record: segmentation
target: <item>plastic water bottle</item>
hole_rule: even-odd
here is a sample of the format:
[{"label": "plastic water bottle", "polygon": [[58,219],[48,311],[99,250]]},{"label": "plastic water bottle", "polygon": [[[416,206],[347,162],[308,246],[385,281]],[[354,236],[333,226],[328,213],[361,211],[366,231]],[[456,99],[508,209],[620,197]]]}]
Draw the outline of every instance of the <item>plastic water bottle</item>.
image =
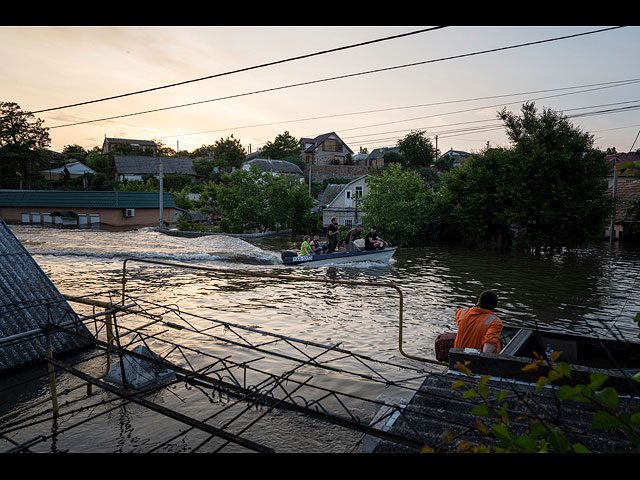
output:
[{"label": "plastic water bottle", "polygon": [[549,344],[547,344],[545,350],[545,355],[548,361],[552,361],[552,358],[553,350]]}]

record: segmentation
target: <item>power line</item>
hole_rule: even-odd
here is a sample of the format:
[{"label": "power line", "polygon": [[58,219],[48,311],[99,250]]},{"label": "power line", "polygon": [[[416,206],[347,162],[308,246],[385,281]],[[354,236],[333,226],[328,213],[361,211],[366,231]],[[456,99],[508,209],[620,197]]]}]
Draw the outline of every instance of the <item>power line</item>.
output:
[{"label": "power line", "polygon": [[501,51],[528,46],[535,45],[593,34],[623,28],[622,26],[616,26],[592,31],[540,40],[463,54],[445,57],[395,66],[376,69],[355,73],[304,82],[254,91],[240,94],[231,95],[223,97],[167,107],[96,119],[49,127],[51,129],[85,124],[128,117],[180,108],[218,101],[280,90],[296,87],[326,82],[341,79],[349,78],[399,69],[434,63],[449,60],[457,59]]},{"label": "power line", "polygon": [[40,113],[80,106],[116,99],[183,85],[234,74],[281,64],[312,57],[377,43],[409,36],[445,28],[444,26],[438,26],[377,39],[307,54],[275,61],[222,73],[210,75],[198,78],[170,84],[113,96],[56,107],[29,112],[32,114]]},{"label": "power line", "polygon": [[[343,113],[289,120],[283,120],[258,124],[230,127],[204,131],[183,133],[163,136],[157,138],[164,138],[181,137],[209,133],[267,126],[285,123],[289,124],[291,123],[342,117],[400,110],[444,105],[508,97],[519,95],[526,95],[559,91],[590,87],[600,87],[593,89],[567,93],[564,95],[571,95],[601,89],[628,85],[640,82],[640,78],[630,79],[599,83],[533,91],[479,97],[464,99],[437,102],[379,109]],[[552,97],[540,97],[543,98],[554,98]],[[481,108],[492,108],[490,106]]]}]

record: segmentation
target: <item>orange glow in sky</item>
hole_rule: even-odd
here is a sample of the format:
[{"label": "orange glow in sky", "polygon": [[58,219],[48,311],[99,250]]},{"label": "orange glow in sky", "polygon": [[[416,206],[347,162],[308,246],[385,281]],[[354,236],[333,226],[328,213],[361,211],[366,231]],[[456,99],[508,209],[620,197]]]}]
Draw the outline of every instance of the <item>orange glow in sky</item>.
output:
[{"label": "orange glow in sky", "polygon": [[[526,100],[534,100],[537,106],[564,112],[574,124],[594,135],[596,147],[630,151],[640,127],[634,105],[639,104],[640,72],[640,28],[628,27],[567,39],[457,58],[461,55],[606,28],[602,27],[466,27],[451,27],[275,65],[110,100],[35,114],[50,128],[51,150],[60,151],[67,145],[78,144],[88,149],[102,145],[104,137],[155,139],[172,148],[189,151],[233,134],[247,150],[254,151],[286,130],[299,139],[334,131],[354,150],[391,146],[413,130],[425,130],[441,151],[452,149],[473,152],[490,145],[509,144],[495,112],[505,107],[516,112]],[[418,26],[236,27],[18,27],[0,27],[0,101],[17,103],[24,111],[36,111],[140,91],[427,28]],[[331,80],[325,79],[428,61],[434,62]]]}]

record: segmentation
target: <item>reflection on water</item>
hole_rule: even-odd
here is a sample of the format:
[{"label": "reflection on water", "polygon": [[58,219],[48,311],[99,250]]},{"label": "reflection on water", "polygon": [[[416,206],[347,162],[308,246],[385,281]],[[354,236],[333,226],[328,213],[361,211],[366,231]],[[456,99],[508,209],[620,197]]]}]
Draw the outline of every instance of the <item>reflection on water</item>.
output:
[{"label": "reflection on water", "polygon": [[[298,249],[299,241],[288,236],[243,239],[220,235],[185,238],[165,235],[149,229],[125,232],[69,230],[12,225],[14,232],[62,292],[80,294],[120,288],[123,260],[126,256],[226,268],[241,268],[317,279],[392,282],[402,288],[404,299],[404,319],[412,334],[427,342],[441,331],[453,329],[452,321],[456,307],[473,304],[483,289],[494,289],[501,299],[497,311],[505,323],[527,326],[544,325],[558,329],[584,333],[614,327],[632,338],[638,333],[632,318],[640,309],[640,295],[636,294],[640,265],[640,248],[629,244],[615,245],[612,250],[606,243],[573,253],[553,255],[536,255],[515,251],[486,250],[444,245],[400,249],[389,264],[364,263],[360,264],[289,267],[279,264],[280,251]],[[264,328],[286,329],[291,334],[299,333],[298,325],[313,324],[321,336],[337,337],[356,347],[379,334],[388,337],[397,324],[398,299],[391,289],[352,287],[320,283],[286,282],[257,277],[233,277],[205,272],[155,267],[133,262],[128,268],[131,273],[126,288],[152,295],[159,302],[180,300],[184,308],[205,308],[229,319],[244,313],[254,324],[264,320]]]},{"label": "reflection on water", "polygon": [[[637,293],[640,273],[640,249],[633,245],[599,245],[570,254],[554,255],[533,255],[515,251],[504,252],[435,244],[399,250],[389,264],[371,263],[291,267],[279,263],[281,250],[298,250],[300,241],[287,236],[243,239],[220,235],[187,238],[165,235],[150,229],[120,232],[71,230],[11,225],[12,230],[62,293],[73,295],[117,295],[122,286],[123,258],[133,257],[211,267],[249,270],[254,276],[238,276],[213,272],[151,265],[133,261],[127,265],[126,292],[133,297],[153,304],[176,305],[187,321],[212,334],[206,339],[180,331],[166,333],[186,348],[226,357],[230,349],[214,336],[234,337],[218,329],[219,321],[328,346],[336,346],[376,359],[407,365],[416,363],[402,356],[398,348],[398,311],[400,304],[396,291],[388,287],[358,286],[275,279],[264,274],[284,274],[306,279],[346,280],[397,284],[403,292],[404,352],[434,359],[433,343],[438,333],[455,330],[454,314],[457,307],[472,305],[483,290],[494,289],[501,299],[496,311],[505,323],[526,326],[542,325],[563,331],[625,337],[637,340],[638,328],[632,319],[640,309],[640,297]],[[115,411],[110,418],[117,418],[122,431],[113,433],[116,442],[139,444],[154,436],[154,419],[139,412],[134,435],[128,412]],[[328,388],[344,387],[353,393],[366,392],[370,385],[339,377],[329,377],[326,372],[313,370],[313,374],[322,378]],[[186,401],[200,392],[190,392],[177,402],[179,408],[198,415],[203,405]],[[280,373],[284,368],[276,357],[263,360],[264,368]],[[101,445],[95,444],[96,451],[110,448],[106,434]],[[244,353],[233,351],[235,361],[245,361]],[[162,401],[176,400],[170,393]],[[395,375],[392,368],[383,374]],[[148,428],[148,437],[141,433]]]}]

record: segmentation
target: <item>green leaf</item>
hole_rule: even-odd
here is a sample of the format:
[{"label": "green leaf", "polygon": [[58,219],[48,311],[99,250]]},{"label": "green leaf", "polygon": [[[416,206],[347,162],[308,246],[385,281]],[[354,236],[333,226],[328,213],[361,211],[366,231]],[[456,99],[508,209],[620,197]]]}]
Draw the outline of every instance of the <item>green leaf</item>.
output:
[{"label": "green leaf", "polygon": [[579,443],[577,443],[572,446],[574,452],[577,453],[589,453],[589,450],[583,445]]},{"label": "green leaf", "polygon": [[555,370],[567,378],[571,378],[571,368],[569,364],[565,362],[558,362],[555,366]]},{"label": "green leaf", "polygon": [[475,398],[476,396],[476,392],[473,390],[468,390],[463,393],[463,397],[464,399],[468,399]]},{"label": "green leaf", "polygon": [[594,414],[592,421],[592,428],[602,430],[609,429],[613,429],[620,428],[621,424],[618,418],[605,411],[599,411]]},{"label": "green leaf", "polygon": [[594,391],[600,389],[600,388],[609,377],[606,375],[601,373],[595,372],[590,374],[590,383],[589,385]]},{"label": "green leaf", "polygon": [[513,442],[514,446],[524,453],[535,453],[539,451],[538,443],[534,439],[529,436],[525,435],[517,439]]},{"label": "green leaf", "polygon": [[565,453],[569,451],[570,447],[569,442],[563,433],[558,429],[553,429],[548,438],[549,443],[553,450],[558,453]]},{"label": "green leaf", "polygon": [[473,415],[480,416],[488,416],[489,414],[489,410],[487,406],[485,405],[475,405],[471,412]]},{"label": "green leaf", "polygon": [[506,426],[502,424],[495,424],[491,426],[491,430],[495,437],[500,440],[507,441],[511,441],[515,439],[515,436],[510,432],[508,430]]},{"label": "green leaf", "polygon": [[606,407],[612,410],[617,410],[619,402],[617,393],[615,389],[611,387],[607,387],[607,388],[595,393],[596,400]]}]

